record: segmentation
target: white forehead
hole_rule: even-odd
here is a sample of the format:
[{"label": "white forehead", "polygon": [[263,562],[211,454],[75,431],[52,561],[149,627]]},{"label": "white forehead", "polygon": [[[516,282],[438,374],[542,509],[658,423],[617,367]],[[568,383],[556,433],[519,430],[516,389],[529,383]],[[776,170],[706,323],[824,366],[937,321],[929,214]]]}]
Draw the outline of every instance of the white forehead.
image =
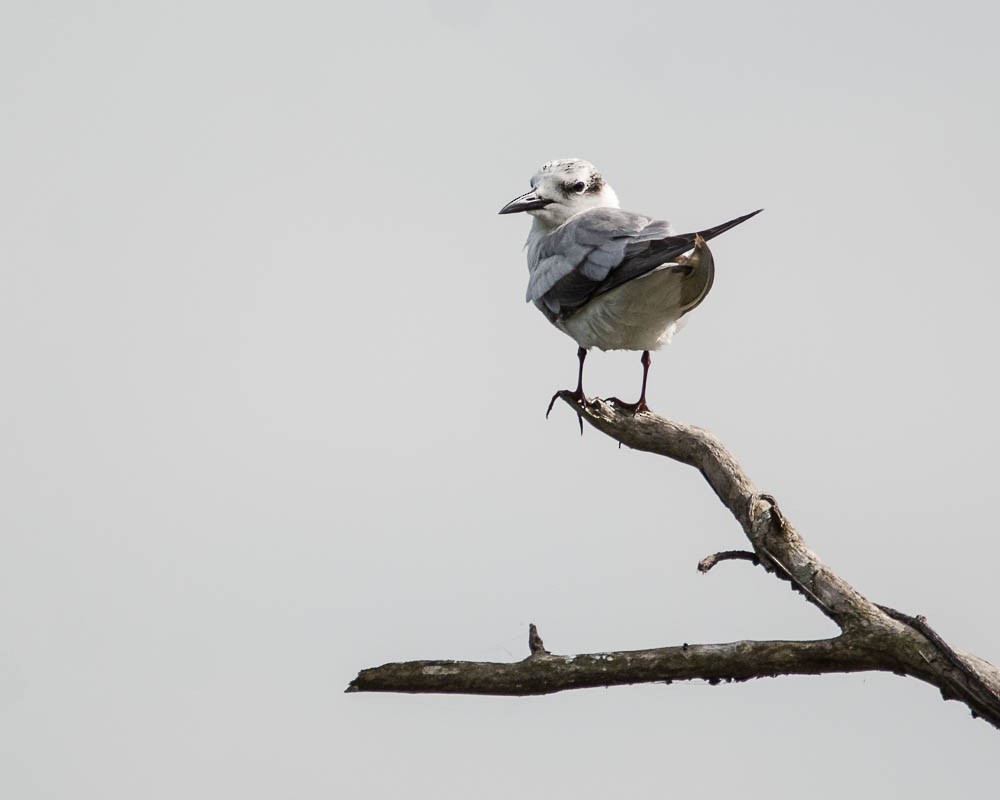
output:
[{"label": "white forehead", "polygon": [[531,186],[535,187],[542,179],[556,180],[569,182],[574,179],[581,179],[586,181],[589,177],[597,172],[596,168],[591,163],[581,159],[559,159],[550,161],[542,165],[531,179]]}]

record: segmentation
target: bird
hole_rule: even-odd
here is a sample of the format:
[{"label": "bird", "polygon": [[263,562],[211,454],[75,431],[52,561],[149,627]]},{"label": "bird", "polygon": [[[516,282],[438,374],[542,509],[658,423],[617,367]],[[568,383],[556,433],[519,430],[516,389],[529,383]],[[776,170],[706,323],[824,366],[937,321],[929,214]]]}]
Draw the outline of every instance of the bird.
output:
[{"label": "bird", "polygon": [[557,397],[566,396],[579,404],[588,401],[583,390],[583,365],[589,349],[642,351],[643,383],[638,401],[632,404],[610,397],[614,405],[634,414],[649,410],[646,394],[651,352],[669,343],[689,313],[705,299],[714,281],[714,258],[705,242],[762,212],[762,208],[708,229],[676,235],[667,221],[621,210],[617,194],[593,164],[580,158],[556,159],[543,164],[530,180],[531,189],[500,208],[499,214],[526,213],[533,218],[526,246],[529,277],[525,301],[533,303],[552,324],[577,342],[579,367],[577,389],[557,392],[550,401],[547,417]]}]

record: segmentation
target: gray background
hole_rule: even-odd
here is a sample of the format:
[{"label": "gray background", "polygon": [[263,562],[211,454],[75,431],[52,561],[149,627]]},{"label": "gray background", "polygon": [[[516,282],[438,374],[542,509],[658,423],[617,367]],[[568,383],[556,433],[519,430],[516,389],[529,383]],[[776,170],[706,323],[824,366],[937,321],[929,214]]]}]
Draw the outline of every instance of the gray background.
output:
[{"label": "gray background", "polygon": [[[998,11],[984,3],[468,4],[456,1],[405,4],[181,2],[7,3],[0,26],[0,249],[0,526],[0,794],[5,797],[612,797],[627,791],[660,796],[890,796],[993,795],[1000,772],[997,733],[920,682],[881,675],[602,689],[531,699],[342,695],[358,668],[409,658],[521,659],[530,620],[553,651],[566,653],[748,638],[827,637],[834,627],[782,584],[740,563],[699,577],[694,564],[710,551],[742,546],[741,533],[695,471],[579,433],[568,408],[542,416],[551,392],[575,380],[575,345],[524,303],[526,219],[496,216],[544,160],[578,155],[599,165],[629,209],[665,217],[689,231],[764,205],[766,213],[713,244],[719,272],[713,292],[672,346],[654,358],[649,397],[655,410],[715,430],[832,567],[874,600],[924,615],[954,644],[1000,662],[996,532],[998,212]],[[588,390],[632,397],[641,377],[637,353],[593,354]]]}]

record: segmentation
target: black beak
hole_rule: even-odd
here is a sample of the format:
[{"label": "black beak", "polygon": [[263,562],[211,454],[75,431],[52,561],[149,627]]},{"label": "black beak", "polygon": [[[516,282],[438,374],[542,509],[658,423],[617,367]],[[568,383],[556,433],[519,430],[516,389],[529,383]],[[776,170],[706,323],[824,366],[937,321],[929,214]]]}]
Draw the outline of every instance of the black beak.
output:
[{"label": "black beak", "polygon": [[499,214],[508,214],[529,211],[543,208],[554,201],[542,198],[533,190],[525,194],[514,199],[504,206],[499,212]]}]

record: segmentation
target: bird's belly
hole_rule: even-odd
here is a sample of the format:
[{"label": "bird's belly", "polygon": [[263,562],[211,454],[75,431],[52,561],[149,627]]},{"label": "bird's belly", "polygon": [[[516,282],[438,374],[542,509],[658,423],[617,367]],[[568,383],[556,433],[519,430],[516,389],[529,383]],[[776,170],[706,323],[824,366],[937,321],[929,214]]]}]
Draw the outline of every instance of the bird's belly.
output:
[{"label": "bird's belly", "polygon": [[585,349],[596,347],[602,350],[656,350],[668,343],[677,330],[682,316],[681,287],[684,275],[673,269],[656,271],[627,283],[595,298],[570,317],[555,323]]}]

